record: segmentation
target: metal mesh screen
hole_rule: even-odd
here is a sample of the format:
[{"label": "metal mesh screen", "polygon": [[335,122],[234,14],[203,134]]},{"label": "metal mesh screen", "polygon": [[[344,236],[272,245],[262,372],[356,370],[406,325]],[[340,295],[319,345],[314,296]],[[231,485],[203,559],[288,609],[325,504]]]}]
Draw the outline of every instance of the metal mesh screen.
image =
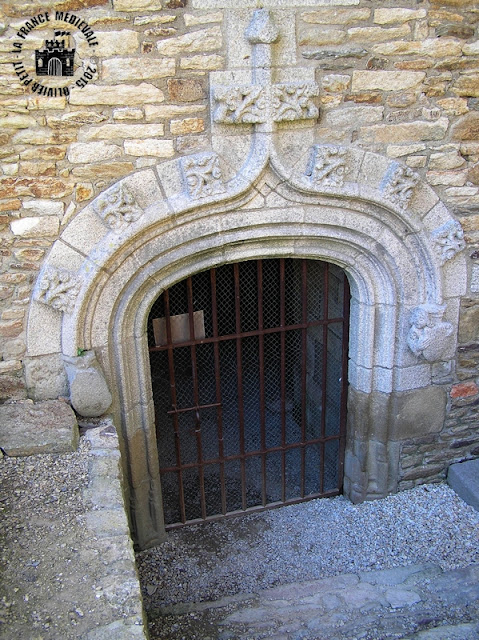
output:
[{"label": "metal mesh screen", "polygon": [[335,494],[341,491],[345,428],[349,294],[347,279],[340,268],[323,262],[289,259],[277,259],[231,264],[197,274],[171,287],[160,296],[152,307],[148,324],[152,386],[156,412],[157,434],[166,528],[238,512]]}]

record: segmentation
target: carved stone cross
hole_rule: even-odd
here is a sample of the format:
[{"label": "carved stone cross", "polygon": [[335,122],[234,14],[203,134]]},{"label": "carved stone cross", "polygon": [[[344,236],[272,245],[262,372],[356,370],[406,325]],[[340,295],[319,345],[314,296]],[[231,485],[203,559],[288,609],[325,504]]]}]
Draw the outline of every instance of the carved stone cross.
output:
[{"label": "carved stone cross", "polygon": [[265,132],[273,132],[277,122],[318,118],[319,112],[311,98],[319,95],[319,86],[314,83],[287,83],[273,84],[271,69],[271,46],[280,36],[268,10],[260,9],[254,12],[253,17],[245,33],[246,39],[252,44],[252,85],[216,86],[212,95],[214,103],[213,119],[215,123],[238,124],[245,123],[258,125],[259,130]]}]

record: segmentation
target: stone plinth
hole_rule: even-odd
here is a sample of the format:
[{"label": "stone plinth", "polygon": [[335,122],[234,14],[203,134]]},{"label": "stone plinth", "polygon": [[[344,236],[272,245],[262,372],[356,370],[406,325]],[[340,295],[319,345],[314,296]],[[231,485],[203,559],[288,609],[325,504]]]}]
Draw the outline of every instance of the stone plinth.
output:
[{"label": "stone plinth", "polygon": [[74,412],[69,405],[60,400],[52,400],[39,403],[29,401],[0,405],[0,447],[7,456],[25,456],[48,453],[60,453],[73,451],[77,448],[79,436],[78,426]]}]

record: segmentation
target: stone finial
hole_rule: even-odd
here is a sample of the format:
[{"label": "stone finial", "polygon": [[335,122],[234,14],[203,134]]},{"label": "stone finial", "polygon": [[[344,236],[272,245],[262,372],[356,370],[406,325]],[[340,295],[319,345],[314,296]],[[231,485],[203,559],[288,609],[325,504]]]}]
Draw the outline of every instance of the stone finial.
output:
[{"label": "stone finial", "polygon": [[39,279],[34,297],[37,301],[50,306],[59,311],[69,313],[72,311],[81,286],[81,282],[77,276],[64,269],[56,268],[52,266],[47,266],[44,270]]},{"label": "stone finial", "polygon": [[420,177],[411,169],[395,163],[388,171],[381,186],[385,197],[398,206],[403,209],[407,207],[412,196],[414,189],[418,183]]},{"label": "stone finial", "polygon": [[249,25],[245,31],[245,38],[252,44],[270,44],[276,41],[279,36],[279,32],[268,9],[259,9],[253,12],[253,16]]},{"label": "stone finial", "polygon": [[463,230],[459,222],[454,220],[450,220],[433,231],[431,235],[434,245],[435,250],[442,265],[448,260],[453,258],[458,253],[464,249],[466,245],[464,238]]},{"label": "stone finial", "polygon": [[109,228],[116,231],[121,231],[129,225],[137,220],[143,215],[143,211],[138,205],[134,197],[125,184],[119,183],[104,193],[96,200],[95,207],[98,214]]},{"label": "stone finial", "polygon": [[217,154],[213,152],[204,152],[189,156],[181,159],[181,165],[186,189],[190,198],[194,199],[198,199],[221,193],[226,189],[222,179],[222,174]]},{"label": "stone finial", "polygon": [[431,363],[439,361],[445,352],[450,347],[453,331],[453,327],[451,323],[442,321],[442,317],[446,309],[446,305],[424,304],[414,308],[411,313],[410,322],[411,326],[407,338],[407,342],[409,347],[414,354],[419,357],[423,357],[426,361]]},{"label": "stone finial", "polygon": [[309,163],[305,173],[311,178],[311,182],[314,186],[323,187],[337,187],[343,185],[346,168],[346,149],[335,145],[314,145],[311,150],[311,155]]}]

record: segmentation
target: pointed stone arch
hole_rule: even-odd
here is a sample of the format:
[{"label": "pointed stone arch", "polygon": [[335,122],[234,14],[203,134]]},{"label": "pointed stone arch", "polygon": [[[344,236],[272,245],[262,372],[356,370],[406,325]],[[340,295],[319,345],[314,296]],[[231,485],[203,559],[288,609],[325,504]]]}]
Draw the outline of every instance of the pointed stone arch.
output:
[{"label": "pointed stone arch", "polygon": [[[225,263],[265,257],[302,257],[329,261],[346,269],[352,292],[350,343],[348,438],[346,454],[344,491],[354,502],[382,496],[397,489],[399,442],[414,433],[437,431],[444,420],[445,394],[441,384],[441,373],[455,355],[460,296],[465,294],[466,270],[461,229],[434,192],[412,172],[395,161],[363,150],[315,144],[288,163],[269,147],[269,138],[257,134],[246,162],[228,181],[222,177],[232,170],[229,160],[211,151],[164,163],[128,176],[99,195],[68,224],[52,248],[38,278],[28,320],[27,376],[33,397],[56,397],[65,393],[65,380],[60,373],[51,376],[38,392],[35,381],[35,370],[61,371],[62,356],[75,356],[78,349],[95,350],[113,396],[112,410],[117,420],[129,485],[132,531],[140,548],[157,543],[164,534],[146,330],[148,314],[152,304],[165,288],[195,273]],[[424,400],[434,404],[433,416],[424,414]],[[423,314],[426,324],[413,320]]]}]

